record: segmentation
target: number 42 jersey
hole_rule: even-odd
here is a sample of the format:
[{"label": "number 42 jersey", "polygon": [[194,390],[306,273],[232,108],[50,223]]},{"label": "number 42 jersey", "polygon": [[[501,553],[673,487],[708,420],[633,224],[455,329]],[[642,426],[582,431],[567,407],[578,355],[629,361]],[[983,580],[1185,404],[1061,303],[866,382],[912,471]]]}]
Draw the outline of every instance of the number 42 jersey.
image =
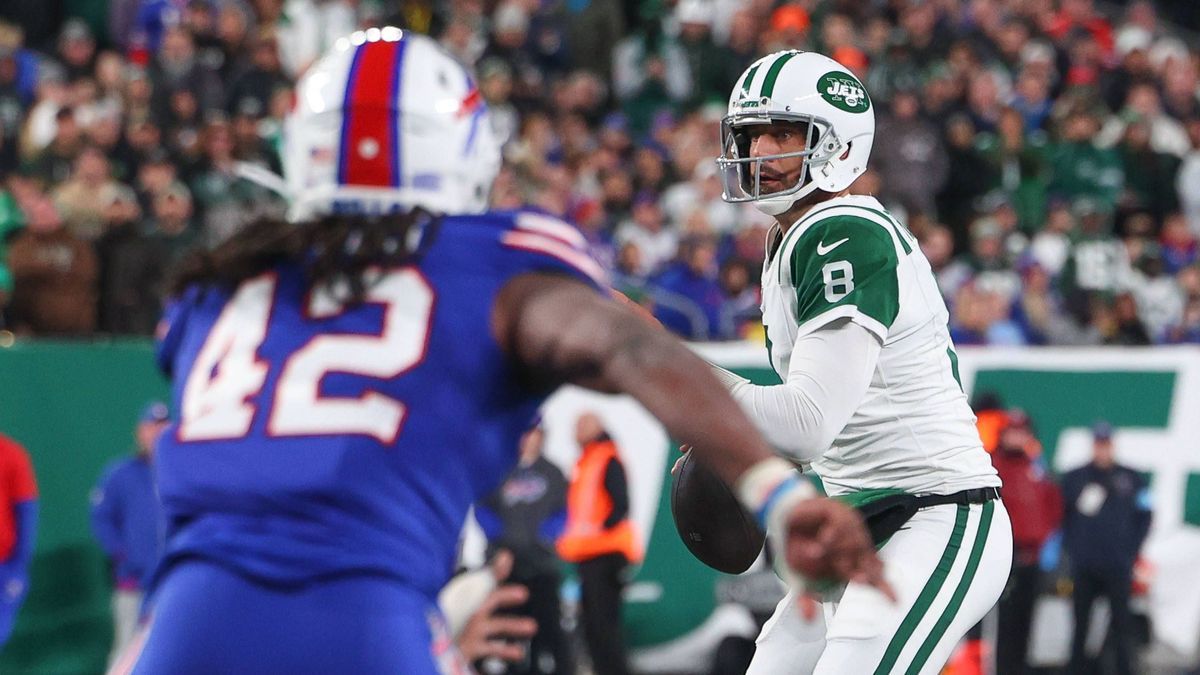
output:
[{"label": "number 42 jersey", "polygon": [[928,263],[912,234],[898,224],[873,196],[848,196],[831,199],[815,206],[782,235],[776,226],[768,237],[768,256],[763,268],[763,316],[772,366],[785,379],[793,347],[799,338],[834,321],[848,319],[868,329],[883,344],[868,390],[832,446],[810,464],[831,495],[868,489],[896,488],[919,494],[948,494],[967,489],[1001,484],[981,444],[972,413],[958,379],[957,358],[947,327],[948,313]]},{"label": "number 42 jersey", "polygon": [[457,537],[470,504],[490,492],[516,463],[518,439],[547,393],[524,384],[493,338],[490,322],[495,298],[508,279],[536,271],[570,275],[600,290],[602,272],[586,254],[584,238],[571,226],[539,213],[518,213],[447,217],[427,228],[415,263],[383,272],[360,304],[347,306],[326,290],[310,290],[298,265],[283,264],[230,290],[192,288],[169,307],[160,331],[159,362],[173,378],[173,402],[179,418],[162,436],[155,461],[168,532],[160,576],[177,560],[198,556],[265,583],[288,585],[348,574],[376,574],[395,578],[432,598],[448,578],[455,563]]}]

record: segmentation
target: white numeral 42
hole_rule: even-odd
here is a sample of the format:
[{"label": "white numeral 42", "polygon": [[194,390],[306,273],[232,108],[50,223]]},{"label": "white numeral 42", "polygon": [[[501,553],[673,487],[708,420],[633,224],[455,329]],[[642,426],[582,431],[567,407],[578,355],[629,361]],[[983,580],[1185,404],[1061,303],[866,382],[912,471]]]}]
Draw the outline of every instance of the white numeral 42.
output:
[{"label": "white numeral 42", "polygon": [[[324,376],[331,373],[347,373],[383,380],[397,377],[420,363],[425,358],[435,294],[424,277],[414,269],[404,269],[387,274],[366,292],[365,302],[383,306],[382,330],[378,335],[346,334],[317,334],[284,361],[270,408],[267,430],[271,436],[362,434],[391,445],[399,434],[407,409],[401,401],[370,389],[358,397],[322,396],[319,389]],[[266,337],[278,279],[273,273],[245,282],[231,298],[210,331],[190,371],[183,391],[179,437],[183,442],[240,438],[249,432],[257,410],[251,400],[264,388],[270,364],[257,356]],[[347,309],[327,292],[313,291],[306,315],[312,321],[331,319]]]}]

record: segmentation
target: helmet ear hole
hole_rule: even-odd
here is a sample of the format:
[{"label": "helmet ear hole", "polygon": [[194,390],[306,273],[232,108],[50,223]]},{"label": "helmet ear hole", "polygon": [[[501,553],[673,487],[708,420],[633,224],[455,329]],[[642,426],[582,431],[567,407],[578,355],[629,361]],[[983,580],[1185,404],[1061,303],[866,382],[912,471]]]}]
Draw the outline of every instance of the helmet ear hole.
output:
[{"label": "helmet ear hole", "polygon": [[853,141],[847,143],[845,151],[840,155],[839,160],[844,160],[848,158],[850,154]]}]

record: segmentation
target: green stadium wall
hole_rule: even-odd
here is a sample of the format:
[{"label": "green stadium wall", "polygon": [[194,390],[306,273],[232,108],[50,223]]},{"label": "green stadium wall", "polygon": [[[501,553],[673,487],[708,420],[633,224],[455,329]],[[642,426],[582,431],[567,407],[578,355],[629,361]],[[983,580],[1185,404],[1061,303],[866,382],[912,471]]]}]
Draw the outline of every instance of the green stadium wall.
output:
[{"label": "green stadium wall", "polygon": [[10,640],[0,653],[0,674],[65,675],[103,673],[112,635],[109,599],[111,586],[107,563],[91,534],[89,522],[89,493],[107,463],[133,450],[133,428],[141,407],[150,399],[166,397],[168,386],[153,364],[151,345],[145,341],[124,341],[107,343],[20,342],[0,352],[0,431],[22,443],[31,455],[40,491],[40,517],[29,591]]}]

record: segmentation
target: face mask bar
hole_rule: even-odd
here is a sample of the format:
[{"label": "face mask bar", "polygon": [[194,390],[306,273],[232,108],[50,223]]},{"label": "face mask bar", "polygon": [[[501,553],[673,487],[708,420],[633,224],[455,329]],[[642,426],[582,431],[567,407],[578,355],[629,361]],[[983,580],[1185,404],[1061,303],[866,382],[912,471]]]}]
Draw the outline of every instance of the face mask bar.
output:
[{"label": "face mask bar", "polygon": [[[803,114],[773,114],[769,117],[749,115],[726,116],[721,123],[723,145],[722,156],[716,160],[722,184],[724,200],[731,203],[753,202],[768,197],[781,197],[796,193],[807,184],[811,166],[825,162],[840,145],[833,136],[830,124],[822,118]],[[807,125],[805,150],[755,157],[749,157],[750,141],[746,129],[757,124],[769,124],[775,122],[801,122]],[[804,158],[799,178],[794,186],[774,192],[764,193],[760,187],[763,163],[796,157]]]}]

